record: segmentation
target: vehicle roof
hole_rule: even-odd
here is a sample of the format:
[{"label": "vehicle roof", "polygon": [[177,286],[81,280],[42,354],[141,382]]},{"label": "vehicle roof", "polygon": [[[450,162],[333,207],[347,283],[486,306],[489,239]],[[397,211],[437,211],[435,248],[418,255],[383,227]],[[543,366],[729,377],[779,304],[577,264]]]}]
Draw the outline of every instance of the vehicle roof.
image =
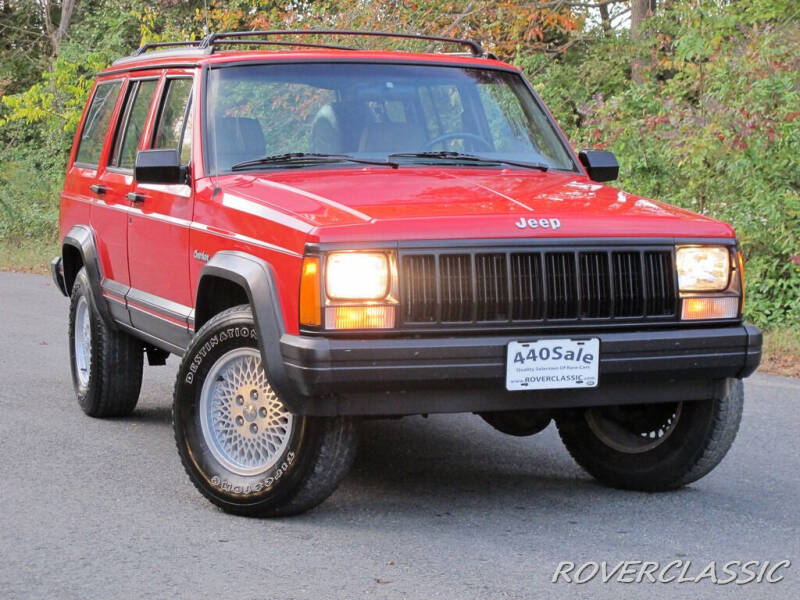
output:
[{"label": "vehicle roof", "polygon": [[223,51],[208,53],[198,49],[182,48],[181,49],[159,50],[120,59],[103,71],[101,75],[137,70],[171,67],[196,68],[208,65],[219,65],[228,63],[257,62],[388,62],[407,64],[435,64],[485,68],[497,68],[519,72],[519,68],[499,60],[459,53],[417,53],[396,51],[348,50],[319,49],[307,50],[277,50]]}]

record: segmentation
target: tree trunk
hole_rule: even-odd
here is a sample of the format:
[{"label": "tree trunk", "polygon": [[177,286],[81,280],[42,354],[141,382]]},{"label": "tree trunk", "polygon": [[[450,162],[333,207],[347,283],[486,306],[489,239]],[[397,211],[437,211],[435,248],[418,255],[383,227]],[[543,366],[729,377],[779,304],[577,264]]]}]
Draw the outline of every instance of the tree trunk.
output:
[{"label": "tree trunk", "polygon": [[51,58],[57,57],[59,53],[61,44],[66,36],[70,26],[76,0],[62,0],[60,7],[60,19],[57,27],[52,21],[51,16],[51,12],[53,5],[53,0],[43,0],[41,4],[44,16],[46,32],[50,41],[51,51]]},{"label": "tree trunk", "polygon": [[598,4],[598,7],[601,19],[602,28],[604,32],[608,33],[611,27],[608,6],[606,3]]},{"label": "tree trunk", "polygon": [[[642,39],[643,33],[642,29],[643,23],[646,19],[653,15],[656,9],[657,0],[631,0],[631,38],[636,42]],[[634,53],[631,63],[632,80],[639,85],[645,81],[646,61],[642,60],[637,54],[639,49],[635,43]]]},{"label": "tree trunk", "polygon": [[631,0],[631,33],[635,38],[641,31],[641,27],[644,20],[653,15],[656,9],[656,0]]}]

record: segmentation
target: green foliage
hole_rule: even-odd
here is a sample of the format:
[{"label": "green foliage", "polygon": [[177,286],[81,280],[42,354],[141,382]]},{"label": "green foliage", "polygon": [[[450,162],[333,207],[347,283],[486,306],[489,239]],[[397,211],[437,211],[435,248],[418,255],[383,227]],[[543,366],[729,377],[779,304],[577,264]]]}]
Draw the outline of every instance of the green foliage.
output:
[{"label": "green foliage", "polygon": [[[57,235],[59,193],[63,179],[64,167],[87,97],[97,73],[139,41],[129,33],[138,22],[128,7],[119,4],[87,0],[81,3],[68,39],[63,43],[58,57],[48,58],[45,45],[28,48],[40,52],[26,57],[26,62],[40,65],[39,79],[17,93],[0,95],[0,174],[0,236],[16,239],[29,238],[52,239]],[[20,56],[21,50],[2,54],[1,66],[9,64],[5,59],[6,55]]]},{"label": "green foliage", "polygon": [[[621,164],[620,187],[732,223],[737,231],[747,263],[748,298],[747,317],[762,325],[800,324],[800,177],[800,24],[795,3],[788,0],[742,0],[732,4],[702,0],[670,2],[669,9],[649,20],[649,34],[637,47],[624,32],[595,35],[588,44],[541,68],[534,59],[521,65],[533,72],[534,84],[578,147],[605,147],[617,153]],[[629,65],[633,56],[649,56],[646,82],[636,86],[630,80]]]}]

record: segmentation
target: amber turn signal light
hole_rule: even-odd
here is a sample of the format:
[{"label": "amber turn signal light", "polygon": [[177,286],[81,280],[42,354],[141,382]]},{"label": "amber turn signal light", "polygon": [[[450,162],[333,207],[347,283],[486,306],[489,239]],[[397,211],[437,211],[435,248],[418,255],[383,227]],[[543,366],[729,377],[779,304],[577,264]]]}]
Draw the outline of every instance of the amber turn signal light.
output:
[{"label": "amber turn signal light", "polygon": [[395,306],[372,305],[370,306],[335,306],[326,308],[326,329],[385,329],[394,327],[395,317]]},{"label": "amber turn signal light", "polygon": [[305,257],[303,261],[300,288],[300,324],[305,325],[317,326],[321,325],[321,298],[320,275],[320,259],[317,257]]},{"label": "amber turn signal light", "polygon": [[681,316],[682,320],[699,320],[729,318],[734,318],[738,316],[739,304],[739,298],[728,296],[726,297],[708,297],[684,298],[682,302],[682,312]]}]

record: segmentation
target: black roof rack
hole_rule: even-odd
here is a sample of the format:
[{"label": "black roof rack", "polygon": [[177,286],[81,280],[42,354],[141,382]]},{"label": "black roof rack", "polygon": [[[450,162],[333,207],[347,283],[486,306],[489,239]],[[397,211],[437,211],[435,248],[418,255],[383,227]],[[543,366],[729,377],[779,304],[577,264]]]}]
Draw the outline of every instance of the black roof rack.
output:
[{"label": "black roof rack", "polygon": [[362,50],[363,48],[322,43],[267,39],[273,37],[299,35],[303,36],[314,35],[379,37],[418,40],[450,44],[465,47],[473,56],[495,58],[491,54],[486,52],[478,42],[473,40],[413,33],[396,33],[380,31],[336,30],[312,29],[308,30],[278,30],[211,33],[201,40],[174,42],[153,42],[144,44],[133,53],[133,57],[141,56],[149,50],[164,49],[186,46],[212,53],[218,45],[269,45],[303,47],[355,51]]},{"label": "black roof rack", "polygon": [[[201,47],[210,48],[212,52],[215,45],[232,43],[238,41],[246,43],[275,43],[262,39],[251,40],[245,38],[265,38],[275,36],[298,35],[318,35],[379,37],[420,40],[452,44],[466,47],[475,56],[485,56],[486,52],[479,43],[473,40],[413,33],[396,33],[381,31],[337,30],[309,29],[311,30],[280,30],[237,32],[211,33],[203,40]],[[285,42],[281,45],[305,45],[348,50],[360,50],[360,48],[330,46],[321,44],[312,44]]]},{"label": "black roof rack", "polygon": [[139,56],[150,50],[161,48],[165,48],[185,46],[200,48],[206,46],[203,46],[205,39],[201,40],[162,42],[150,42],[143,45],[136,50],[131,56]]}]

